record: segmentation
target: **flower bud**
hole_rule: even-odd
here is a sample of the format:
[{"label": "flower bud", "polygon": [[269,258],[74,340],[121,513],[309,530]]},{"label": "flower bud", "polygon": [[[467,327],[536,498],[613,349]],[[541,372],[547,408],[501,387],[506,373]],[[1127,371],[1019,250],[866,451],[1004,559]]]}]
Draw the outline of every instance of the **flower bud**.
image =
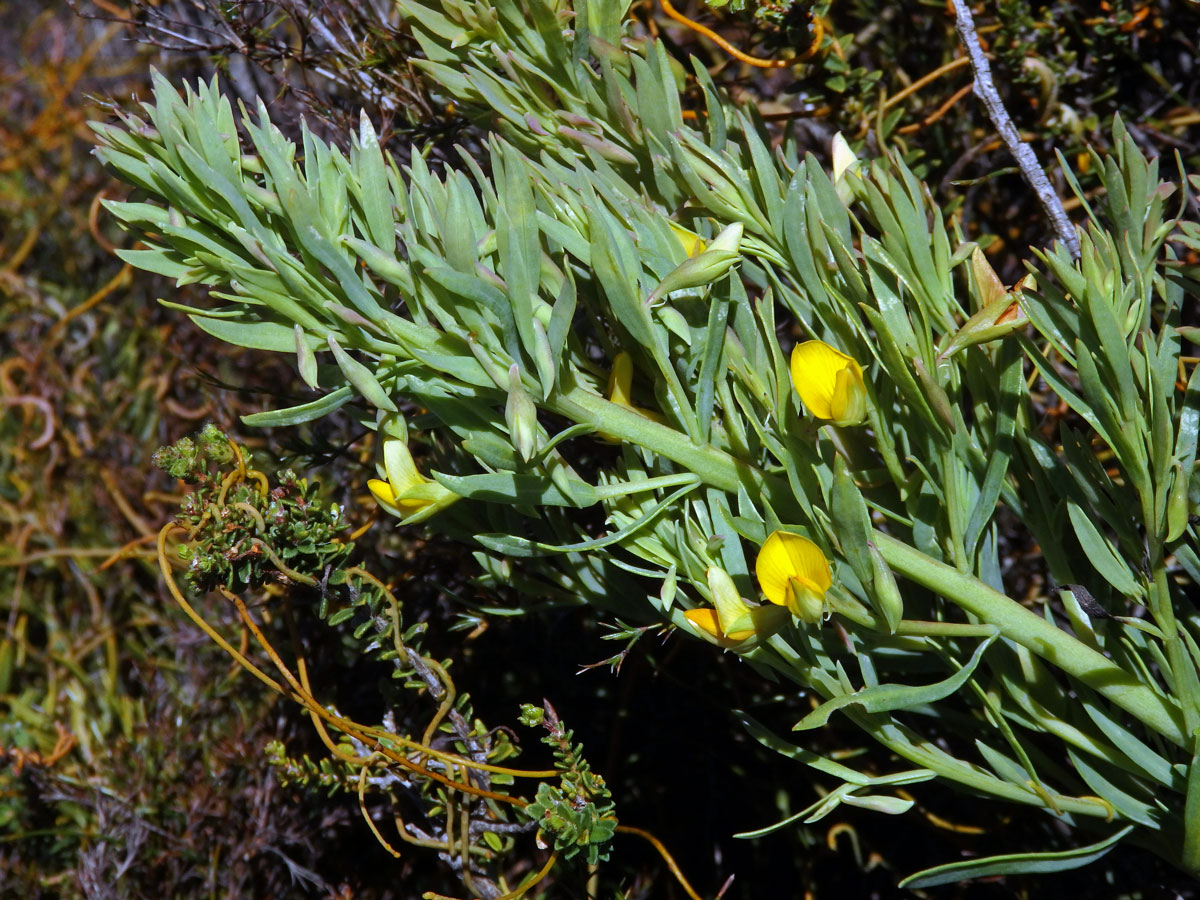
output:
[{"label": "flower bud", "polygon": [[849,179],[858,177],[857,172],[860,162],[843,135],[839,132],[832,141],[832,169],[834,188],[839,199],[844,205],[849,206],[854,197],[853,189]]},{"label": "flower bud", "polygon": [[536,454],[538,441],[537,408],[522,385],[519,367],[514,363],[509,370],[509,379],[508,394],[505,410],[505,418],[511,440],[521,459],[527,462]]},{"label": "flower bud", "polygon": [[859,161],[843,135],[840,131],[834,137],[832,143],[832,157],[833,179],[836,184],[842,181],[846,175]]},{"label": "flower bud", "polygon": [[295,338],[298,372],[303,381],[311,388],[315,389],[319,388],[317,372],[317,364],[314,351],[308,342],[307,334],[299,324],[295,324],[293,328]]},{"label": "flower bud", "polygon": [[894,574],[880,552],[873,544],[868,544],[872,570],[873,607],[884,619],[889,633],[894,633],[903,615],[903,601]]},{"label": "flower bud", "polygon": [[727,227],[709,244],[707,249],[697,255],[686,260],[669,273],[644,302],[651,307],[675,291],[711,284],[726,274],[740,258],[739,250],[743,229],[740,222]]},{"label": "flower bud", "polygon": [[327,342],[341,371],[347,380],[364,399],[379,409],[395,412],[397,408],[377,379],[375,375],[367,366],[351,357],[338,343],[332,334],[327,337]]}]

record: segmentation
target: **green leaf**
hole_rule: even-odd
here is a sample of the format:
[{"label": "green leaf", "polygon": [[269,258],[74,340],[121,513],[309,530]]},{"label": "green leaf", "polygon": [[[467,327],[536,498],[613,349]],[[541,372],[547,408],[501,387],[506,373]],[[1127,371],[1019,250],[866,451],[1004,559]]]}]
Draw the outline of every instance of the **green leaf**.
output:
[{"label": "green leaf", "polygon": [[399,411],[380,384],[375,374],[368,367],[354,359],[340,346],[331,334],[326,341],[337,363],[343,374],[364,399],[376,407],[391,412]]},{"label": "green leaf", "polygon": [[1023,367],[1024,359],[1015,345],[1010,344],[1002,348],[997,357],[997,367],[1000,371],[998,387],[999,398],[995,412],[995,429],[989,446],[988,464],[978,497],[972,509],[964,534],[964,546],[968,554],[973,556],[984,531],[991,520],[1006,480],[1014,445],[1014,437],[1017,426],[1017,409],[1024,392]]},{"label": "green leaf", "polygon": [[464,476],[457,476],[434,471],[433,478],[461,497],[495,503],[530,505],[582,507],[591,506],[598,501],[594,487],[582,481],[572,483],[571,496],[567,495],[545,475],[502,472]]},{"label": "green leaf", "polygon": [[327,624],[331,626],[336,626],[352,618],[358,610],[354,607],[347,607],[333,613],[327,620]]},{"label": "green leaf", "polygon": [[833,530],[843,555],[864,587],[868,587],[873,583],[874,571],[868,545],[871,529],[869,511],[843,457],[839,454],[835,460],[831,511]]},{"label": "green leaf", "polygon": [[1141,592],[1128,567],[1106,538],[1101,533],[1087,513],[1074,502],[1068,500],[1067,505],[1069,517],[1087,559],[1101,576],[1121,594],[1129,598],[1139,597]]},{"label": "green leaf", "polygon": [[740,280],[732,276],[723,281],[720,288],[710,297],[709,313],[705,331],[706,339],[696,392],[696,405],[700,443],[709,443],[712,424],[715,388],[715,379],[724,378],[723,351],[727,343],[726,328],[730,307],[734,300],[729,294],[740,295],[741,302],[746,302],[745,290]]},{"label": "green leaf", "polygon": [[176,260],[180,253],[172,248],[156,248],[143,250],[134,250],[120,249],[116,250],[116,256],[123,261],[139,269],[170,278],[178,281],[192,272],[195,267]]},{"label": "green leaf", "polygon": [[1200,365],[1195,365],[1189,377],[1179,417],[1178,430],[1175,449],[1175,458],[1184,468],[1184,472],[1191,473],[1196,457],[1198,441],[1200,437]]},{"label": "green leaf", "polygon": [[377,136],[365,110],[360,112],[360,121],[358,139],[351,149],[351,165],[358,177],[350,185],[362,209],[366,223],[367,238],[387,255],[395,252],[395,222],[392,206],[392,193],[390,189],[384,160]]},{"label": "green leaf", "polygon": [[[539,292],[541,243],[530,174],[520,153],[509,144],[493,146],[493,166],[502,159],[503,167],[497,166],[497,186],[500,191],[500,203],[497,209],[496,237],[512,318],[528,359],[537,365],[535,338],[532,325],[535,302]],[[539,385],[553,380],[553,373],[538,371]]]},{"label": "green leaf", "polygon": [[1009,854],[952,863],[928,869],[909,876],[899,883],[901,889],[920,889],[990,876],[1014,874],[1024,875],[1053,873],[1083,867],[1101,858],[1134,829],[1135,825],[1128,825],[1102,841],[1087,846],[1066,851]]},{"label": "green leaf", "polygon": [[242,422],[248,426],[268,428],[290,426],[322,418],[352,400],[355,395],[353,390],[348,384],[309,403],[279,410],[268,411],[242,416]]},{"label": "green leaf", "polygon": [[[1113,806],[1121,818],[1138,823],[1152,829],[1158,829],[1162,827],[1161,813],[1150,804],[1133,796],[1127,791],[1113,783],[1110,776],[1117,775],[1124,776],[1124,773],[1114,773],[1110,767],[1108,777],[1101,772],[1101,764],[1067,747],[1067,754],[1073,766],[1094,794]],[[1141,788],[1145,794],[1145,785],[1133,782],[1134,789]],[[1121,780],[1129,780],[1127,776]]]},{"label": "green leaf", "polygon": [[[274,322],[249,322],[223,318],[211,318],[201,313],[188,316],[194,323],[205,332],[227,343],[246,348],[283,353],[292,353],[296,351],[296,339],[294,327]],[[304,339],[311,349],[325,343],[318,338],[310,335]]]},{"label": "green leaf", "polygon": [[899,293],[899,285],[893,286],[898,278],[883,259],[885,255],[879,242],[869,237],[864,237],[862,243],[865,266],[872,293],[882,318],[892,338],[905,356],[911,357],[918,352],[918,345],[907,308]]},{"label": "green leaf", "polygon": [[674,505],[681,498],[699,486],[700,480],[696,478],[658,502],[646,512],[616,531],[598,538],[572,544],[553,545],[535,541],[509,534],[476,534],[476,540],[489,549],[511,556],[521,558],[563,553],[582,553],[594,551],[623,541],[654,520],[660,513]]},{"label": "green leaf", "polygon": [[907,784],[927,781],[937,777],[937,773],[930,769],[922,768],[881,776],[866,775],[837,762],[824,758],[813,752],[785,741],[747,713],[734,709],[734,716],[739,718],[751,736],[767,747],[789,758],[802,762],[823,773],[838,778],[851,785],[862,787],[884,784]]},{"label": "green leaf", "polygon": [[859,795],[848,793],[841,799],[845,804],[888,815],[900,815],[909,811],[914,804],[915,800],[885,795]]},{"label": "green leaf", "polygon": [[805,730],[824,726],[835,711],[853,705],[861,706],[866,713],[880,713],[933,703],[946,698],[962,687],[971,676],[982,658],[983,653],[999,635],[998,630],[979,645],[966,665],[947,680],[930,685],[916,686],[883,684],[835,697],[824,703],[794,726],[792,730]]}]

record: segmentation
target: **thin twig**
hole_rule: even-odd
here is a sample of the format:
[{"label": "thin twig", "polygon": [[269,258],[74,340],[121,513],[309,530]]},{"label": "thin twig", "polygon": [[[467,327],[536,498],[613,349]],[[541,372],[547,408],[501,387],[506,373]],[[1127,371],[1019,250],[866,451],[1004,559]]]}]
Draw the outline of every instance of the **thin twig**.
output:
[{"label": "thin twig", "polygon": [[1037,160],[1033,151],[1021,138],[1001,100],[992,78],[988,61],[981,47],[971,13],[964,0],[953,0],[956,17],[956,30],[971,62],[975,77],[975,93],[984,105],[991,120],[1015,159],[1026,181],[1037,196],[1058,237],[1076,259],[1080,254],[1079,241],[1060,199]]}]

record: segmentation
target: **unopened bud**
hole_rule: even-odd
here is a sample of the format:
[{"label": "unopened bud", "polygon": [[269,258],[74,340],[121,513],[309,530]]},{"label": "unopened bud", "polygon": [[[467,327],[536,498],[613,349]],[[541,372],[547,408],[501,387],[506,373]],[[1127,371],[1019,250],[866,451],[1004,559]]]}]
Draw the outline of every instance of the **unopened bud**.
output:
[{"label": "unopened bud", "polygon": [[686,260],[670,272],[645,301],[650,307],[672,292],[710,284],[725,275],[740,258],[739,250],[743,227],[739,222],[727,227],[708,245],[708,249]]},{"label": "unopened bud", "polygon": [[294,331],[297,359],[297,367],[301,378],[309,387],[315,389],[319,388],[317,372],[317,364],[314,351],[308,342],[307,334],[299,324],[294,324]]},{"label": "unopened bud", "polygon": [[889,632],[894,634],[903,615],[903,601],[894,574],[878,549],[872,544],[868,546],[872,569],[872,599],[876,612],[883,617]]},{"label": "unopened bud", "polygon": [[835,184],[842,181],[847,172],[859,161],[844,136],[839,131],[833,139],[831,148],[832,154],[833,178]]},{"label": "unopened bud", "polygon": [[1188,494],[1189,480],[1182,465],[1176,461],[1174,465],[1174,479],[1168,496],[1167,507],[1167,543],[1172,542],[1179,538],[1187,527],[1189,515],[1189,499]]},{"label": "unopened bud", "polygon": [[857,179],[856,170],[859,165],[859,160],[842,134],[838,133],[834,138],[832,144],[832,173],[835,192],[843,204],[849,206],[854,197],[854,193],[851,178]]},{"label": "unopened bud", "polygon": [[519,367],[514,363],[509,370],[509,380],[508,395],[505,410],[505,419],[513,445],[523,460],[527,462],[537,453],[537,409],[521,382]]}]

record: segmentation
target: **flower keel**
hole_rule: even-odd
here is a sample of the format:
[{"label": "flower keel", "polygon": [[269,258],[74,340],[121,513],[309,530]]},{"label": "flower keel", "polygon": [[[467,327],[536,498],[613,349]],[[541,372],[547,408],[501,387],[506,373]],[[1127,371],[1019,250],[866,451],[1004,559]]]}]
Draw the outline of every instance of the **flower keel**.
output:
[{"label": "flower keel", "polygon": [[808,341],[796,346],[791,355],[790,368],[793,386],[806,409],[816,418],[830,420],[837,426],[860,425],[867,417],[867,395],[861,367],[853,358],[820,341]]},{"label": "flower keel", "polygon": [[808,623],[819,623],[824,613],[826,592],[832,585],[832,576],[828,561],[818,546],[807,538],[796,534],[776,531],[768,537],[756,559],[756,575],[764,595],[770,602],[787,608],[794,616]]}]

